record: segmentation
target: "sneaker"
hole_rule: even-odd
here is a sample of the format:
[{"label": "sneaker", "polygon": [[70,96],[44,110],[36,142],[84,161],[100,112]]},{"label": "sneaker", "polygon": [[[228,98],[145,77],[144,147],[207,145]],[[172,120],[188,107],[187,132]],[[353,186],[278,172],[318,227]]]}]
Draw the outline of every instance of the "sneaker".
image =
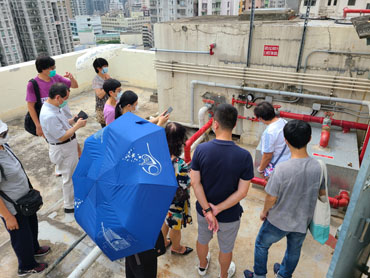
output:
[{"label": "sneaker", "polygon": [[49,246],[41,246],[39,250],[33,255],[36,257],[40,257],[45,255],[49,253],[50,251],[51,250]]},{"label": "sneaker", "polygon": [[280,268],[280,264],[279,263],[275,263],[273,267],[274,274],[277,275],[278,271],[279,273]]},{"label": "sneaker", "polygon": [[209,251],[206,258],[207,262],[207,264],[205,268],[203,268],[199,267],[199,264],[198,267],[198,272],[200,276],[205,276],[207,272],[210,262],[211,256]]},{"label": "sneaker", "polygon": [[[235,263],[232,261],[230,264],[228,271],[228,278],[230,278],[234,276],[236,269]],[[220,273],[218,277],[221,277],[221,275]]]},{"label": "sneaker", "polygon": [[44,271],[48,266],[48,264],[46,263],[39,263],[32,269],[28,270],[24,270],[18,269],[18,276],[20,277],[35,273],[40,273]]}]

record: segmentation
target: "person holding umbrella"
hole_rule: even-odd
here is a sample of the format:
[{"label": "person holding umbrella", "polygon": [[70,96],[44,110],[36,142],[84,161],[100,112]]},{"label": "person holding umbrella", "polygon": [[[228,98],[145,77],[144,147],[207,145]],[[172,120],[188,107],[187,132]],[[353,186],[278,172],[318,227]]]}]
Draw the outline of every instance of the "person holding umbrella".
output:
[{"label": "person holding umbrella", "polygon": [[180,244],[181,238],[181,228],[186,226],[192,223],[192,218],[190,212],[190,191],[189,189],[190,185],[189,168],[183,159],[180,158],[181,153],[186,140],[186,131],[185,127],[178,123],[174,122],[171,122],[166,125],[165,131],[172,162],[175,169],[175,173],[178,184],[178,188],[167,215],[164,223],[162,227],[162,232],[165,239],[170,228],[170,239],[165,241],[168,248],[172,244],[171,253],[173,254],[182,255],[186,255],[193,251],[193,249],[189,247],[183,246]]}]

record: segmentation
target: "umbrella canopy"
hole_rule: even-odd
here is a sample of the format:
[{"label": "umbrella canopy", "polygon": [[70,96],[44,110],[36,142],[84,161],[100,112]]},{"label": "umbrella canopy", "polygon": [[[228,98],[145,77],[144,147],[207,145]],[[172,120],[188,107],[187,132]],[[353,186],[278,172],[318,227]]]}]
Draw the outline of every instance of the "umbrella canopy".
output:
[{"label": "umbrella canopy", "polygon": [[78,223],[110,259],[114,260],[153,248],[168,210],[177,188],[177,183],[171,161],[164,129],[145,120],[128,112],[103,129],[86,139],[83,152],[73,177],[75,200],[75,218]]}]

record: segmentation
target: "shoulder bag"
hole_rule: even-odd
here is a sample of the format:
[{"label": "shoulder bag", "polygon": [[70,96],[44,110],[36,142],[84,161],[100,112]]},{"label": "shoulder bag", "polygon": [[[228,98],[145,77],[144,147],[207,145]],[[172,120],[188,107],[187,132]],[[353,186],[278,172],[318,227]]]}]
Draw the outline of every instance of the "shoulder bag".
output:
[{"label": "shoulder bag", "polygon": [[[42,105],[39,87],[36,80],[34,79],[32,79],[28,82],[31,82],[33,85],[34,90],[36,97],[35,109],[37,114],[38,119]],[[26,113],[25,118],[24,127],[26,131],[35,136],[37,136],[35,123],[33,121],[28,111],[27,114]]]}]

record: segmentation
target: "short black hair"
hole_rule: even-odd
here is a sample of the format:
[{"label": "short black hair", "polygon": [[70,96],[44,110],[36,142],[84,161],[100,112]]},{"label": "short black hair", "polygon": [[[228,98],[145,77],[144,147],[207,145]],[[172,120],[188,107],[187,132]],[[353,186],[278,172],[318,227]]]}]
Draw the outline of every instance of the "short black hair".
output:
[{"label": "short black hair", "polygon": [[67,93],[69,90],[68,86],[66,84],[58,82],[59,83],[55,83],[50,87],[49,94],[49,98],[53,99],[58,95],[62,97],[63,98],[67,96]]},{"label": "short black hair", "polygon": [[264,101],[258,104],[257,105],[254,110],[254,113],[257,118],[261,118],[266,121],[269,121],[275,118],[276,116],[274,108],[271,103],[267,102],[268,101]]},{"label": "short black hair", "polygon": [[105,80],[103,84],[103,89],[108,96],[109,94],[110,91],[114,91],[118,88],[121,87],[121,83],[118,80],[110,78],[110,79]]},{"label": "short black hair", "polygon": [[312,131],[311,127],[308,123],[301,120],[290,120],[285,126],[283,130],[285,139],[287,140],[290,145],[297,149],[300,149],[304,147],[309,143],[311,136]]},{"label": "short black hair", "polygon": [[37,68],[38,73],[40,73],[44,70],[49,68],[55,65],[55,60],[49,56],[44,54],[39,56],[38,56],[35,62],[36,70]]},{"label": "short black hair", "polygon": [[94,67],[96,73],[100,72],[99,71],[98,68],[102,68],[104,66],[108,66],[108,61],[106,59],[102,58],[96,58],[93,63],[93,67]]},{"label": "short black hair", "polygon": [[222,129],[229,130],[231,131],[235,126],[236,124],[238,114],[237,109],[233,106],[229,104],[219,104],[216,108],[214,114],[214,118],[220,125]]},{"label": "short black hair", "polygon": [[119,118],[122,114],[122,109],[129,104],[133,105],[138,99],[138,97],[136,93],[130,90],[128,90],[124,92],[117,103],[115,109],[115,119]]},{"label": "short black hair", "polygon": [[178,157],[181,155],[183,147],[184,146],[187,139],[186,131],[185,127],[180,124],[176,122],[171,122],[166,125],[165,130],[168,145],[170,154],[175,156]]}]

